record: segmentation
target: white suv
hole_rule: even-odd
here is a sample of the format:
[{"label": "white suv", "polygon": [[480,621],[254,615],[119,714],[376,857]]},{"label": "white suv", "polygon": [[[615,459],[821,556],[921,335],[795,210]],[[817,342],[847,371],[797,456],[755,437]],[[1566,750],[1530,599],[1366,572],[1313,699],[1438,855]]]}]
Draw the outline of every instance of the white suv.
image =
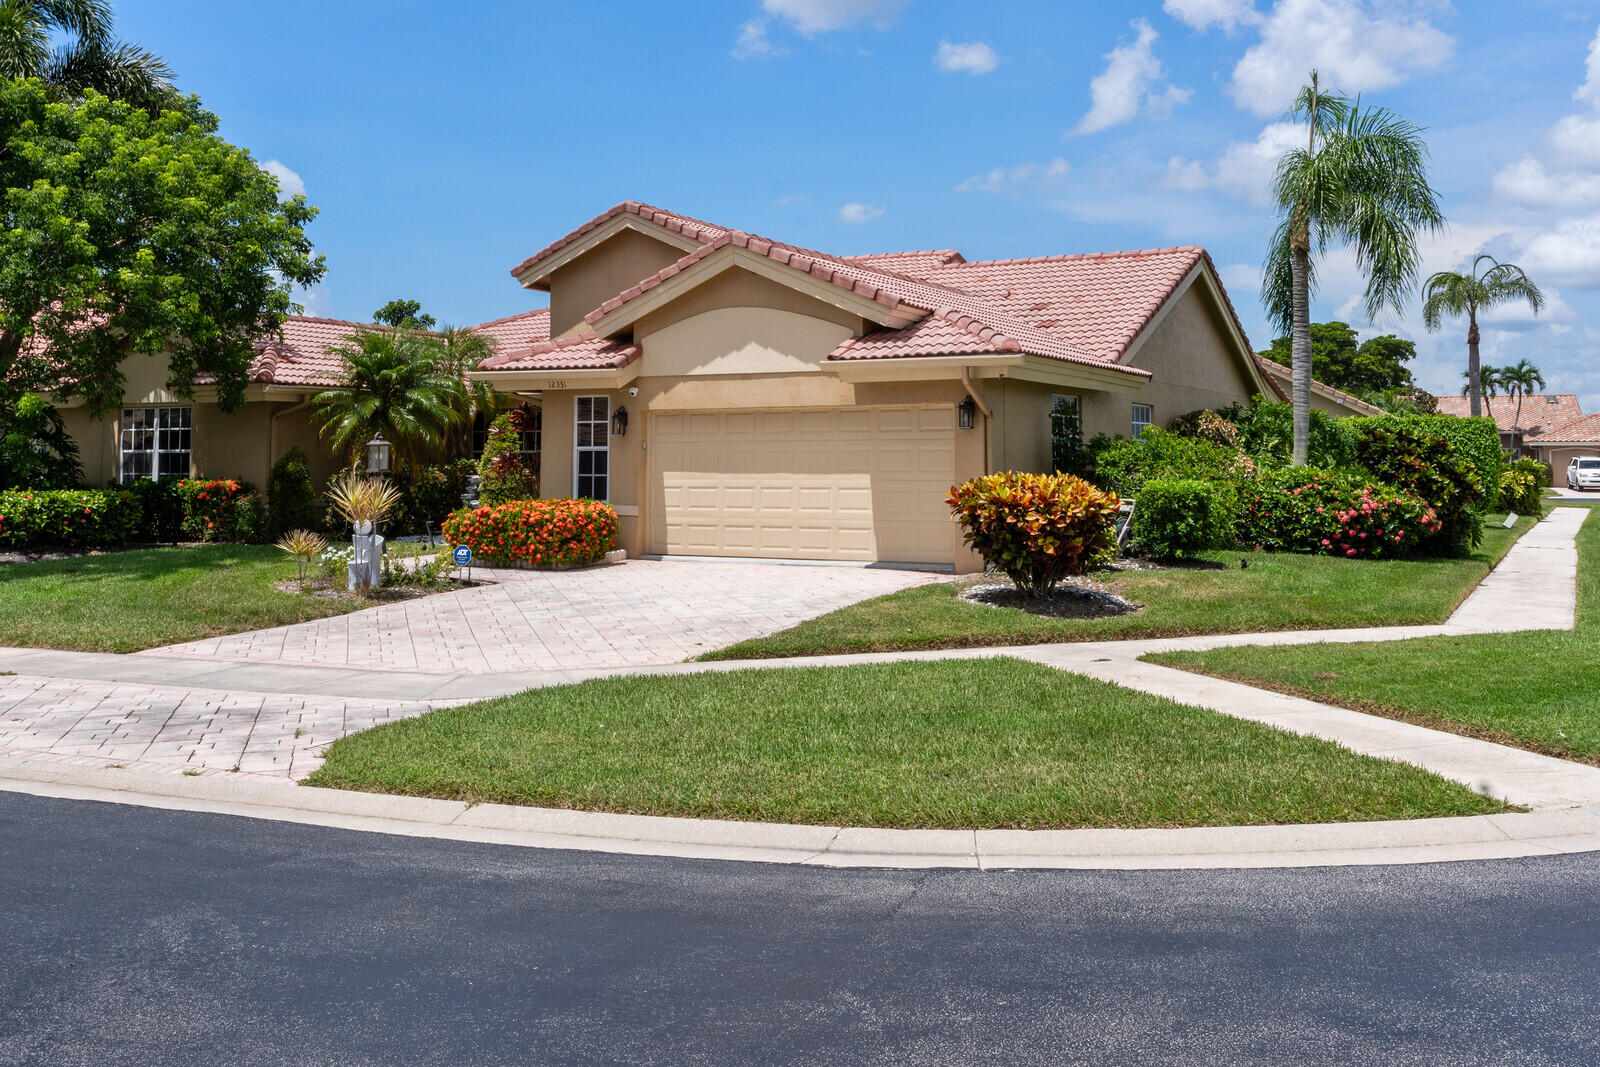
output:
[{"label": "white suv", "polygon": [[1567,488],[1573,490],[1585,490],[1591,488],[1600,488],[1600,457],[1592,456],[1579,456],[1572,459],[1567,469],[1566,478]]}]

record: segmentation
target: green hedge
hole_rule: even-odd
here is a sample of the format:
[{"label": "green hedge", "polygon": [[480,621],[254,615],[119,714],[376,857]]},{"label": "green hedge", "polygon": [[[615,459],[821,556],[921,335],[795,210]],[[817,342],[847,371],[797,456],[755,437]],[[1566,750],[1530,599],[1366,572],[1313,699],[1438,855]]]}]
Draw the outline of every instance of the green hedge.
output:
[{"label": "green hedge", "polygon": [[1204,550],[1227,547],[1234,543],[1234,530],[1238,515],[1237,492],[1231,483],[1219,481],[1153,479],[1144,484],[1132,517],[1131,546],[1135,551],[1157,558],[1189,556]]},{"label": "green hedge", "polygon": [[1349,418],[1352,428],[1379,427],[1393,431],[1402,429],[1442,437],[1450,443],[1456,455],[1474,469],[1485,494],[1480,505],[1486,510],[1497,510],[1501,472],[1506,464],[1495,422],[1488,418],[1475,418],[1445,415],[1382,415]]},{"label": "green hedge", "polygon": [[67,490],[39,491],[19,490],[0,492],[0,546],[12,549],[29,549],[48,546],[77,547],[120,545],[134,539],[140,531],[143,510],[138,497],[127,489]]}]

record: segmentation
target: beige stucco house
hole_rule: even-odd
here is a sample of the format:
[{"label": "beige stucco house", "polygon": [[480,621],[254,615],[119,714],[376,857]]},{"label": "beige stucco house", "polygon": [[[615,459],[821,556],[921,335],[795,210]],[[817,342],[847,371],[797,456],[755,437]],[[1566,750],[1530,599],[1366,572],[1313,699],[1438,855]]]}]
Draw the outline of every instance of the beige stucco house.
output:
[{"label": "beige stucco house", "polygon": [[[1196,247],[975,262],[949,250],[843,257],[799,248],[629,201],[601,214],[519,264],[511,272],[524,287],[549,293],[549,338],[485,361],[475,376],[543,405],[543,494],[592,496],[612,502],[621,517],[623,547],[633,554],[811,559],[976,567],[943,503],[950,485],[987,471],[1051,469],[1052,411],[1076,412],[1081,435],[1130,435],[1186,412],[1284,394],[1254,355],[1208,254]],[[1319,386],[1319,407],[1346,414],[1370,408]]]}]

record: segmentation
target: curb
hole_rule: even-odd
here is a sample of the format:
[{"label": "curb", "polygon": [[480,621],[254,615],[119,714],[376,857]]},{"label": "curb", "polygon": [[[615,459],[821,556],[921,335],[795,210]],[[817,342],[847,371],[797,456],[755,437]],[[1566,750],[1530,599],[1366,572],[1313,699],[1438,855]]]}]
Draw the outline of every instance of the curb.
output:
[{"label": "curb", "polygon": [[38,796],[220,814],[357,831],[527,847],[650,856],[834,867],[997,870],[1030,868],[1124,870],[1257,868],[1376,865],[1470,861],[1600,851],[1600,809],[1572,806],[1525,813],[1379,822],[1168,829],[995,830],[892,829],[812,826],[586,812],[405,797],[206,776],[186,777],[159,772],[52,766],[23,760],[0,760],[0,790]]}]

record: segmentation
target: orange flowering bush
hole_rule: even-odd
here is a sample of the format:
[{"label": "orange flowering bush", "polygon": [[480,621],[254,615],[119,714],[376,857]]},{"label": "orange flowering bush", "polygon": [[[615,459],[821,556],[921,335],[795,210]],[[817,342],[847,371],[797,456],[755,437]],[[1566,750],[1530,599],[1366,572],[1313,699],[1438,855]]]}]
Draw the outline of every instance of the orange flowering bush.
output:
[{"label": "orange flowering bush", "polygon": [[182,530],[195,540],[209,542],[230,542],[255,540],[256,532],[252,514],[255,506],[253,486],[235,479],[186,479],[177,482],[177,491],[182,503]]},{"label": "orange flowering bush", "polygon": [[1091,559],[1111,545],[1119,498],[1073,475],[1006,472],[976,478],[952,488],[947,501],[956,520],[962,524],[965,540],[991,565],[1004,571],[1018,588],[1032,596],[1044,595],[1064,577],[1082,573]]},{"label": "orange flowering bush", "polygon": [[452,513],[443,524],[443,534],[450,544],[469,546],[475,558],[491,564],[523,564],[544,567],[579,566],[599,562],[615,547],[618,534],[617,515],[610,505],[589,500],[554,499],[513,501],[499,505],[464,508]]}]

